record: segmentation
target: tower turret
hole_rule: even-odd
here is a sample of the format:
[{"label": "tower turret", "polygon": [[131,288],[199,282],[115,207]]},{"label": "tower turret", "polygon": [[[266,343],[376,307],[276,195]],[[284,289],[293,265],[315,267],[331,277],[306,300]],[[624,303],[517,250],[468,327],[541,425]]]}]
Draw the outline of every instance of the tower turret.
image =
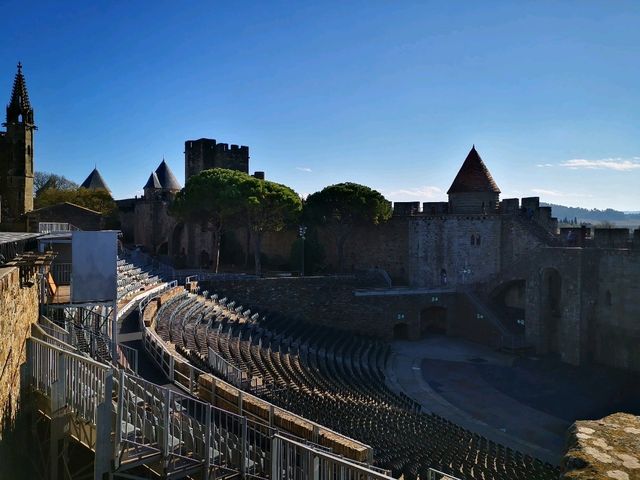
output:
[{"label": "tower turret", "polygon": [[482,160],[474,145],[467,156],[447,193],[449,197],[449,213],[470,213],[474,214],[483,213],[491,213],[496,211],[498,207],[500,190],[491,175],[488,169]]},{"label": "tower turret", "polygon": [[96,166],[80,186],[87,189],[96,191],[97,190],[104,190],[111,193],[99,171],[97,170]]}]

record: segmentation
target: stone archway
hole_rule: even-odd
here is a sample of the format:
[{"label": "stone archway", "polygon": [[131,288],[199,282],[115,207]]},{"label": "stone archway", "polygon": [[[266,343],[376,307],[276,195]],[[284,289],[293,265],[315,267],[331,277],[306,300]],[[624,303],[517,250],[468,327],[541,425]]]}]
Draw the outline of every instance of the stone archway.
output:
[{"label": "stone archway", "polygon": [[494,289],[489,296],[490,307],[513,332],[524,333],[525,327],[526,293],[527,283],[525,279],[512,279],[501,284]]},{"label": "stone archway", "polygon": [[409,338],[409,327],[407,323],[399,323],[394,325],[393,330],[393,339],[396,340],[408,340]]},{"label": "stone archway", "polygon": [[558,340],[559,328],[562,322],[562,279],[560,273],[556,268],[549,267],[543,269],[541,273],[541,305],[543,336],[546,351],[550,353],[557,353],[561,350],[558,347]]},{"label": "stone archway", "polygon": [[209,253],[206,250],[202,249],[199,255],[199,267],[205,269],[209,269],[210,265],[211,262]]},{"label": "stone archway", "polygon": [[420,338],[424,338],[434,334],[440,334],[442,335],[447,333],[447,308],[440,306],[431,306],[422,310],[420,314]]},{"label": "stone archway", "polygon": [[157,254],[160,255],[167,255],[168,253],[168,242],[166,241],[162,243],[161,243],[157,250]]},{"label": "stone archway", "polygon": [[170,252],[172,256],[176,256],[180,255],[183,251],[183,241],[185,230],[183,223],[178,223],[174,228],[171,237],[170,248]]}]

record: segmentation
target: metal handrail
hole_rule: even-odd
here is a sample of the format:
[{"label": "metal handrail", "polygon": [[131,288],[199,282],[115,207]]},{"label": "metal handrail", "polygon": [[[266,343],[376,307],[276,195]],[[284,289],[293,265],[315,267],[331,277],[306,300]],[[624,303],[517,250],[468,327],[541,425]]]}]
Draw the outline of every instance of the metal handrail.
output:
[{"label": "metal handrail", "polygon": [[[192,395],[197,395],[197,379],[200,375],[207,374],[211,375],[211,372],[205,372],[189,363],[182,363],[183,366],[189,370],[189,374],[183,374],[175,369],[175,355],[167,349],[163,340],[152,329],[145,327],[143,331],[143,347],[150,356],[171,382]],[[359,441],[330,429],[307,418],[303,417],[256,396],[237,388],[223,379],[215,377],[217,381],[221,381],[231,388],[238,390],[239,395],[245,398],[250,398],[254,403],[264,404],[267,408],[282,412],[288,416],[295,418],[304,423],[312,425],[316,429],[328,432],[365,448],[372,452],[372,447]],[[246,412],[240,403],[239,410],[242,416],[255,416],[250,412]]]},{"label": "metal handrail", "polygon": [[314,472],[313,478],[335,478],[335,473],[339,472],[339,478],[354,478],[372,480],[393,480],[393,477],[371,469],[360,464],[351,462],[343,457],[339,457],[321,450],[309,449],[308,446],[276,433],[274,437],[272,473],[271,480],[279,479],[298,478],[293,472],[298,468],[303,472]]},{"label": "metal handrail", "polygon": [[461,480],[459,478],[432,468],[429,468],[428,472],[427,473],[427,479],[425,480]]}]

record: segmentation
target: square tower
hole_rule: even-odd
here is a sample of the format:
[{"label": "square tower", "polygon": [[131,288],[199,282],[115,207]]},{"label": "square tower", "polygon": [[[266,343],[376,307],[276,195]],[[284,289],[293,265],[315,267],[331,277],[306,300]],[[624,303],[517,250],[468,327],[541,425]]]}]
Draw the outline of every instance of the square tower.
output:
[{"label": "square tower", "polygon": [[215,139],[209,139],[203,138],[198,140],[189,140],[185,142],[185,182],[192,176],[204,170],[215,168],[224,168],[249,173],[249,146],[229,145],[225,143],[217,143]]}]

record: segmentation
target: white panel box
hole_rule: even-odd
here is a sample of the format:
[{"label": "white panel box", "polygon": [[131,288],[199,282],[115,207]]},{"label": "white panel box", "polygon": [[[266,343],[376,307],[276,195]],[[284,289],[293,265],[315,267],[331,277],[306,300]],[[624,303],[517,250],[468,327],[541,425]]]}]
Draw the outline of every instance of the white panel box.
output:
[{"label": "white panel box", "polygon": [[71,288],[71,303],[86,303],[115,301],[117,297],[117,231],[74,231],[72,235],[72,265]]}]

